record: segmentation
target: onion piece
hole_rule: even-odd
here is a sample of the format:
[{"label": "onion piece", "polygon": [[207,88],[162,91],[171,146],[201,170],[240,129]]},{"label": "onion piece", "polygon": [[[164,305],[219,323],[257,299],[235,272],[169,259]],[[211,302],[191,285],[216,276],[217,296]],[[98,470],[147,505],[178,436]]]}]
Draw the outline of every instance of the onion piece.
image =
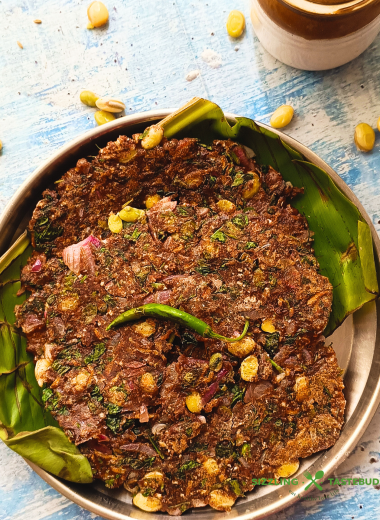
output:
[{"label": "onion piece", "polygon": [[177,202],[171,200],[171,196],[167,196],[169,197],[165,197],[160,200],[155,204],[147,211],[147,215],[151,214],[155,212],[160,212],[166,210],[174,211],[177,205]]},{"label": "onion piece", "polygon": [[36,272],[40,271],[42,267],[42,263],[40,259],[38,258],[37,258],[33,265],[31,269],[32,272]]},{"label": "onion piece", "polygon": [[153,435],[157,435],[163,430],[167,427],[167,425],[162,423],[155,423],[157,424],[153,425],[152,430]]},{"label": "onion piece", "polygon": [[91,244],[98,249],[101,244],[100,240],[92,235],[91,235],[77,244],[73,244],[64,249],[62,253],[63,261],[69,268],[73,272],[78,275],[82,270],[86,269],[89,273],[94,274],[95,272],[95,262],[91,248]]},{"label": "onion piece", "polygon": [[120,445],[120,449],[127,451],[139,452],[145,454],[149,456],[157,456],[157,454],[155,450],[150,446],[145,444],[139,443],[130,443],[132,444],[128,444],[121,446]]},{"label": "onion piece", "polygon": [[243,458],[245,457],[239,457],[238,460],[241,464],[243,466],[246,468],[251,468],[250,464]]},{"label": "onion piece", "polygon": [[163,291],[159,291],[150,295],[146,298],[145,298],[143,302],[144,304],[153,303],[165,304],[165,303],[169,302],[172,291],[170,290],[165,290]]},{"label": "onion piece", "polygon": [[144,423],[149,422],[149,417],[148,410],[145,404],[142,404],[140,408],[140,414],[139,419],[140,423]]},{"label": "onion piece", "polygon": [[219,382],[224,376],[228,374],[229,370],[226,368],[222,368],[218,373],[216,377],[216,379],[208,388],[202,398],[202,405],[206,404],[210,401],[217,391],[219,387]]}]

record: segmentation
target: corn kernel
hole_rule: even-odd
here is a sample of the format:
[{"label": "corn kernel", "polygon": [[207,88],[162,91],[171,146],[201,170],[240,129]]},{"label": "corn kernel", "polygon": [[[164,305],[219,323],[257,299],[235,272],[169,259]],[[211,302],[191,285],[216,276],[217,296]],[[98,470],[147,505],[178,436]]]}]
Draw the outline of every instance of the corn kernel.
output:
[{"label": "corn kernel", "polygon": [[201,395],[197,392],[192,393],[192,394],[187,396],[185,401],[188,409],[191,413],[195,413],[199,414],[201,412],[202,408],[202,402]]},{"label": "corn kernel", "polygon": [[146,198],[145,201],[146,208],[149,209],[155,205],[161,199],[160,195],[156,194],[155,195],[151,195]]},{"label": "corn kernel", "polygon": [[144,497],[142,493],[137,493],[133,499],[133,504],[137,507],[143,510],[143,511],[152,512],[158,511],[161,507],[161,499],[157,497],[152,497],[150,496]]},{"label": "corn kernel", "polygon": [[299,462],[298,460],[295,462],[287,463],[277,467],[274,473],[276,479],[283,478],[287,478],[296,473],[299,468]]},{"label": "corn kernel", "polygon": [[377,122],[377,128],[380,133],[380,116]]},{"label": "corn kernel", "polygon": [[219,467],[217,463],[214,459],[210,458],[209,458],[204,462],[203,463],[203,467],[208,474],[211,475],[216,475],[220,472]]},{"label": "corn kernel", "polygon": [[40,359],[36,361],[35,370],[35,375],[37,382],[40,387],[42,387],[44,383],[48,381],[47,375],[47,371],[48,371],[51,364],[51,361],[50,361],[46,359]]},{"label": "corn kernel", "polygon": [[222,367],[223,357],[221,353],[216,353],[212,355],[209,361],[209,367],[211,371],[218,372]]},{"label": "corn kernel", "polygon": [[0,152],[2,150],[3,146],[3,144],[1,140],[0,141]]},{"label": "corn kernel", "polygon": [[108,10],[106,6],[102,2],[98,1],[93,1],[89,6],[87,10],[88,20],[89,18],[90,24],[94,27],[99,27],[107,23],[109,16]]},{"label": "corn kernel", "polygon": [[254,340],[247,336],[241,340],[237,342],[232,343],[228,343],[228,349],[230,353],[237,357],[243,358],[244,357],[251,353],[254,348],[256,344]]},{"label": "corn kernel", "polygon": [[142,375],[140,382],[140,385],[145,392],[148,393],[154,393],[157,388],[156,382],[155,382],[154,378],[151,373],[147,372]]},{"label": "corn kernel", "polygon": [[108,219],[108,226],[111,232],[114,233],[119,233],[121,232],[123,228],[123,224],[121,219],[118,215],[112,214],[111,214]]},{"label": "corn kernel", "polygon": [[237,10],[233,10],[229,14],[226,25],[228,34],[232,37],[236,38],[240,37],[243,33],[245,26],[245,18],[242,12]]},{"label": "corn kernel", "polygon": [[144,149],[151,149],[157,146],[161,141],[163,137],[164,133],[164,131],[162,127],[158,125],[153,125],[147,129],[147,133],[143,139],[141,140],[141,144]]},{"label": "corn kernel", "polygon": [[269,333],[273,333],[277,330],[276,329],[271,319],[268,319],[264,320],[261,326],[262,331],[265,332]]},{"label": "corn kernel", "polygon": [[219,511],[230,511],[231,507],[235,504],[236,497],[231,496],[233,495],[221,489],[217,489],[210,492],[209,504],[211,507]]},{"label": "corn kernel", "polygon": [[125,206],[118,214],[121,219],[126,222],[135,222],[142,218],[145,214],[144,210],[137,209],[129,206]]},{"label": "corn kernel", "polygon": [[260,179],[257,173],[255,172],[249,172],[249,174],[253,175],[253,178],[246,183],[245,188],[242,193],[242,197],[246,200],[249,200],[253,198],[255,194],[259,192],[260,186]]},{"label": "corn kernel", "polygon": [[98,98],[96,101],[96,106],[101,110],[108,112],[115,113],[119,113],[125,110],[125,104],[120,101],[114,99],[108,98]]},{"label": "corn kernel", "polygon": [[115,116],[112,113],[104,111],[100,110],[102,111],[99,111],[95,112],[94,116],[95,120],[98,125],[102,125],[112,121],[115,120]]},{"label": "corn kernel", "polygon": [[96,101],[100,98],[96,94],[91,91],[86,90],[81,92],[80,97],[81,102],[88,106],[93,107],[97,106],[96,105]]},{"label": "corn kernel", "polygon": [[162,473],[158,471],[153,471],[148,473],[144,476],[144,480],[147,479],[158,481],[163,483],[164,479],[163,473]]},{"label": "corn kernel", "polygon": [[294,115],[294,110],[292,106],[287,105],[283,105],[278,108],[275,111],[271,116],[270,123],[273,128],[282,128],[288,125],[291,121]]},{"label": "corn kernel", "polygon": [[228,200],[222,199],[217,202],[218,209],[226,213],[233,212],[236,208],[235,204]]},{"label": "corn kernel", "polygon": [[156,329],[156,327],[155,322],[151,319],[147,319],[146,321],[133,325],[133,328],[135,332],[144,337],[149,337],[153,335]]},{"label": "corn kernel", "polygon": [[258,360],[256,356],[252,355],[251,355],[246,358],[245,358],[241,364],[240,370],[241,378],[245,381],[249,381],[251,382],[255,380],[257,375],[258,369]]},{"label": "corn kernel", "polygon": [[371,151],[373,149],[375,142],[375,133],[373,129],[369,125],[365,123],[361,123],[355,127],[354,141],[357,147],[360,151],[367,152]]}]

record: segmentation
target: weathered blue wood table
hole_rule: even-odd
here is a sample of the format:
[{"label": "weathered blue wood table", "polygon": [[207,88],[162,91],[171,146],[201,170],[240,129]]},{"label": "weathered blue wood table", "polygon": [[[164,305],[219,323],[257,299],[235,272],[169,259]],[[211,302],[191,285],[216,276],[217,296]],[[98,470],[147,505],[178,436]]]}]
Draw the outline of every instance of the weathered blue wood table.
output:
[{"label": "weathered blue wood table", "polygon": [[[87,0],[19,0],[1,0],[0,5],[1,32],[0,45],[0,139],[4,142],[0,157],[0,212],[27,176],[45,159],[62,145],[95,125],[93,110],[79,103],[80,90],[89,89],[101,95],[110,95],[125,101],[127,114],[157,108],[178,107],[194,96],[202,96],[216,102],[225,110],[267,122],[274,109],[285,102],[294,106],[297,115],[286,131],[316,152],[338,172],[361,200],[379,231],[380,224],[380,135],[372,154],[358,153],[352,140],[356,123],[366,122],[374,126],[380,114],[380,36],[361,57],[346,66],[324,73],[310,73],[295,70],[279,63],[264,51],[253,34],[249,18],[248,0],[157,0],[153,2],[146,0],[107,0],[111,18],[107,27],[91,31],[87,30]],[[23,460],[4,446],[0,444],[0,519],[34,520],[63,518],[88,520],[94,516],[61,496],[36,476]],[[311,494],[319,500],[302,502],[270,519],[351,520],[380,518],[380,486],[348,486],[337,487],[335,496]],[[379,445],[380,416],[378,412],[358,446],[336,473],[340,477],[380,478]],[[247,17],[247,29],[241,40],[233,41],[226,35],[225,24],[230,9],[241,9]],[[32,22],[41,18],[40,26]]]}]

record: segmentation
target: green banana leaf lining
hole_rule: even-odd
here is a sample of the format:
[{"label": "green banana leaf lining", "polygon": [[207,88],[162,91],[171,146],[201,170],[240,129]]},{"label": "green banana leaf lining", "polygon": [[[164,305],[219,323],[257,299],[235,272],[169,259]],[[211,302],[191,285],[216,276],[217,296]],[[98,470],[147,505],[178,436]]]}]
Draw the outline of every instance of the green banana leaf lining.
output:
[{"label": "green banana leaf lining", "polygon": [[[379,292],[370,229],[358,210],[342,193],[333,182],[326,172],[309,162],[299,153],[287,145],[275,134],[258,126],[249,118],[237,118],[236,124],[230,125],[219,107],[207,100],[196,98],[163,124],[166,138],[196,137],[206,144],[211,144],[214,139],[232,139],[253,149],[259,165],[271,165],[295,186],[305,188],[304,194],[297,196],[292,203],[306,218],[310,228],[314,233],[314,247],[321,273],[328,277],[333,286],[333,304],[329,322],[324,335],[329,335],[354,311],[377,297]],[[20,330],[15,327],[14,306],[25,301],[26,295],[16,295],[21,286],[20,273],[32,251],[28,238],[25,233],[0,260],[0,437],[10,448],[50,473],[73,482],[88,483],[92,481],[92,472],[89,462],[69,440],[49,413],[44,410],[41,390],[36,382],[32,356],[26,352],[26,339]]]}]

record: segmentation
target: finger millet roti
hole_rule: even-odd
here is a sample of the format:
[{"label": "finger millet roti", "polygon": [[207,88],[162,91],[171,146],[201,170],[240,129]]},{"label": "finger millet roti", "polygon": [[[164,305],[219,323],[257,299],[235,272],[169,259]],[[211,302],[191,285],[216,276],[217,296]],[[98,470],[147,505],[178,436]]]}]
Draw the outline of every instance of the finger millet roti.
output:
[{"label": "finger millet roti", "polygon": [[[81,159],[37,205],[29,225],[34,252],[22,274],[23,286],[32,294],[16,311],[19,325],[27,336],[28,350],[35,356],[37,381],[44,386],[43,401],[69,438],[90,461],[94,476],[111,489],[124,485],[134,496],[135,505],[147,511],[164,511],[177,516],[192,507],[210,506],[221,511],[229,511],[236,499],[253,488],[252,477],[287,477],[298,469],[299,459],[334,445],[343,425],[345,403],[342,377],[333,348],[325,345],[323,334],[332,304],[332,287],[328,279],[319,273],[306,220],[289,202],[300,190],[285,182],[275,169],[257,166],[250,150],[232,141],[215,141],[210,148],[195,139],[165,140],[151,150],[143,149],[138,135],[108,143],[91,162]],[[106,331],[106,327],[122,312],[152,302],[176,307],[206,322],[218,335],[238,337],[249,319],[249,331],[242,341],[232,343],[206,338],[169,320],[147,318]],[[131,216],[128,223],[115,217],[124,205]],[[111,232],[108,224],[110,215],[121,226],[118,233]]]}]

